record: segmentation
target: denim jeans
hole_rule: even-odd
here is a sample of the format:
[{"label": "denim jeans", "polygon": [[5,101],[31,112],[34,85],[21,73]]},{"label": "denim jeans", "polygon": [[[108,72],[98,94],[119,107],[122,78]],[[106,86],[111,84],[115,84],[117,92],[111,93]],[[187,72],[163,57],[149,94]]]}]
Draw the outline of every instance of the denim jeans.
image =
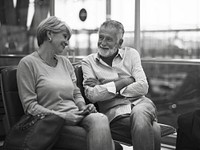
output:
[{"label": "denim jeans", "polygon": [[145,97],[140,102],[133,106],[130,114],[127,114],[119,116],[113,120],[112,120],[110,124],[112,136],[114,140],[120,141],[125,143],[132,144],[134,148],[134,150],[160,150],[161,136],[160,126],[158,125],[157,121],[156,112],[156,108],[152,101]]},{"label": "denim jeans", "polygon": [[92,113],[84,118],[78,126],[69,126],[65,125],[63,128],[60,139],[58,141],[55,146],[55,147],[60,149],[79,150],[114,150],[114,143],[111,137],[111,134],[108,120],[106,116],[100,113]]}]

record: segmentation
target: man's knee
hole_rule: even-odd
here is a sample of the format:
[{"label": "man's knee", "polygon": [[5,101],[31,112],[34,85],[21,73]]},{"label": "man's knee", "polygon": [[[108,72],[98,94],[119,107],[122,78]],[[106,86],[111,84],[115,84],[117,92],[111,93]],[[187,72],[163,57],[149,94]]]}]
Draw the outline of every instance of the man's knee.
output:
[{"label": "man's knee", "polygon": [[139,105],[137,105],[133,107],[131,112],[131,116],[133,114],[144,114],[147,110],[145,106]]},{"label": "man's knee", "polygon": [[131,119],[130,117],[131,122],[134,122],[140,124],[144,124],[144,122],[148,121],[150,117],[148,110],[143,106],[138,106],[140,105],[133,107],[132,111],[131,112],[131,116],[130,114]]},{"label": "man's knee", "polygon": [[145,101],[133,107],[131,113],[131,117],[133,117],[133,119],[137,119],[141,120],[140,119],[145,121],[149,121],[153,122],[153,121],[157,120],[156,117],[156,109],[153,103],[147,99]]},{"label": "man's knee", "polygon": [[147,127],[148,126],[153,125],[153,123],[156,119],[155,114],[147,110],[146,108],[142,106],[137,106],[139,107],[135,107],[135,109],[133,109],[131,113],[131,117],[130,119],[132,123],[132,125],[136,126],[142,130],[142,129]]},{"label": "man's knee", "polygon": [[153,123],[153,129],[155,134],[160,137],[161,135],[161,128],[159,124],[155,121]]}]

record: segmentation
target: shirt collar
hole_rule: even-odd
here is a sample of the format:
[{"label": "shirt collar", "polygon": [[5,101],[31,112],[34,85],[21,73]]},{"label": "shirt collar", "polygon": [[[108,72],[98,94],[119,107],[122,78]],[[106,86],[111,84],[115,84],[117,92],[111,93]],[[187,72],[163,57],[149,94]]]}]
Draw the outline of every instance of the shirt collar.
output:
[{"label": "shirt collar", "polygon": [[[124,57],[125,49],[123,48],[121,49],[119,49],[118,54],[117,53],[116,57],[120,57],[123,58]],[[100,61],[101,58],[100,57],[99,53],[96,53],[95,58],[96,60]]]}]

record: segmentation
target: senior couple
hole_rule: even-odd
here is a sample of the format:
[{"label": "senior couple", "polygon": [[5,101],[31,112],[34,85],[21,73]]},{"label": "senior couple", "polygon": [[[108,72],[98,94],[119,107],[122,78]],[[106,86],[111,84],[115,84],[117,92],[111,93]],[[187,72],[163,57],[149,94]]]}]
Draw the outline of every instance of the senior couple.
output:
[{"label": "senior couple", "polygon": [[[38,25],[37,32],[37,40],[39,48],[31,54],[23,58],[18,65],[17,74],[17,80],[20,97],[25,113],[36,115],[41,113],[50,114],[55,114],[65,119],[65,124],[62,130],[62,134],[65,134],[65,139],[58,140],[56,144],[61,146],[63,149],[80,150],[111,150],[123,148],[112,140],[133,144],[134,150],[160,150],[160,128],[157,123],[156,108],[152,101],[145,96],[148,91],[148,85],[146,77],[142,67],[139,53],[135,49],[126,47],[122,48],[121,46],[123,42],[124,28],[120,22],[112,20],[106,21],[100,26],[98,36],[98,49],[97,53],[91,54],[82,60],[82,67],[84,80],[83,83],[86,97],[92,102],[90,104],[86,104],[76,83],[76,77],[71,62],[64,56],[60,55],[68,44],[72,33],[70,27],[64,22],[54,16],[45,19]],[[98,112],[92,103],[97,103],[99,108]]]}]

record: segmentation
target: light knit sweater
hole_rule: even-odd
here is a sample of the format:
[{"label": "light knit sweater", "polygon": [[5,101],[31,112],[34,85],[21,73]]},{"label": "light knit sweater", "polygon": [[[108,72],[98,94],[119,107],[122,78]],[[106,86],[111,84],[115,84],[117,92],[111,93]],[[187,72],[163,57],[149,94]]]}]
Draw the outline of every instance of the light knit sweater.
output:
[{"label": "light knit sweater", "polygon": [[69,60],[65,56],[55,55],[58,61],[56,67],[49,66],[40,58],[36,52],[28,55],[21,60],[18,65],[17,74],[17,82],[18,86],[19,94],[25,113],[28,113],[34,115],[41,113],[50,113],[52,110],[62,112],[76,111],[79,109],[76,105],[79,101],[85,102],[81,94],[79,89],[76,85],[76,78],[73,67]]}]

